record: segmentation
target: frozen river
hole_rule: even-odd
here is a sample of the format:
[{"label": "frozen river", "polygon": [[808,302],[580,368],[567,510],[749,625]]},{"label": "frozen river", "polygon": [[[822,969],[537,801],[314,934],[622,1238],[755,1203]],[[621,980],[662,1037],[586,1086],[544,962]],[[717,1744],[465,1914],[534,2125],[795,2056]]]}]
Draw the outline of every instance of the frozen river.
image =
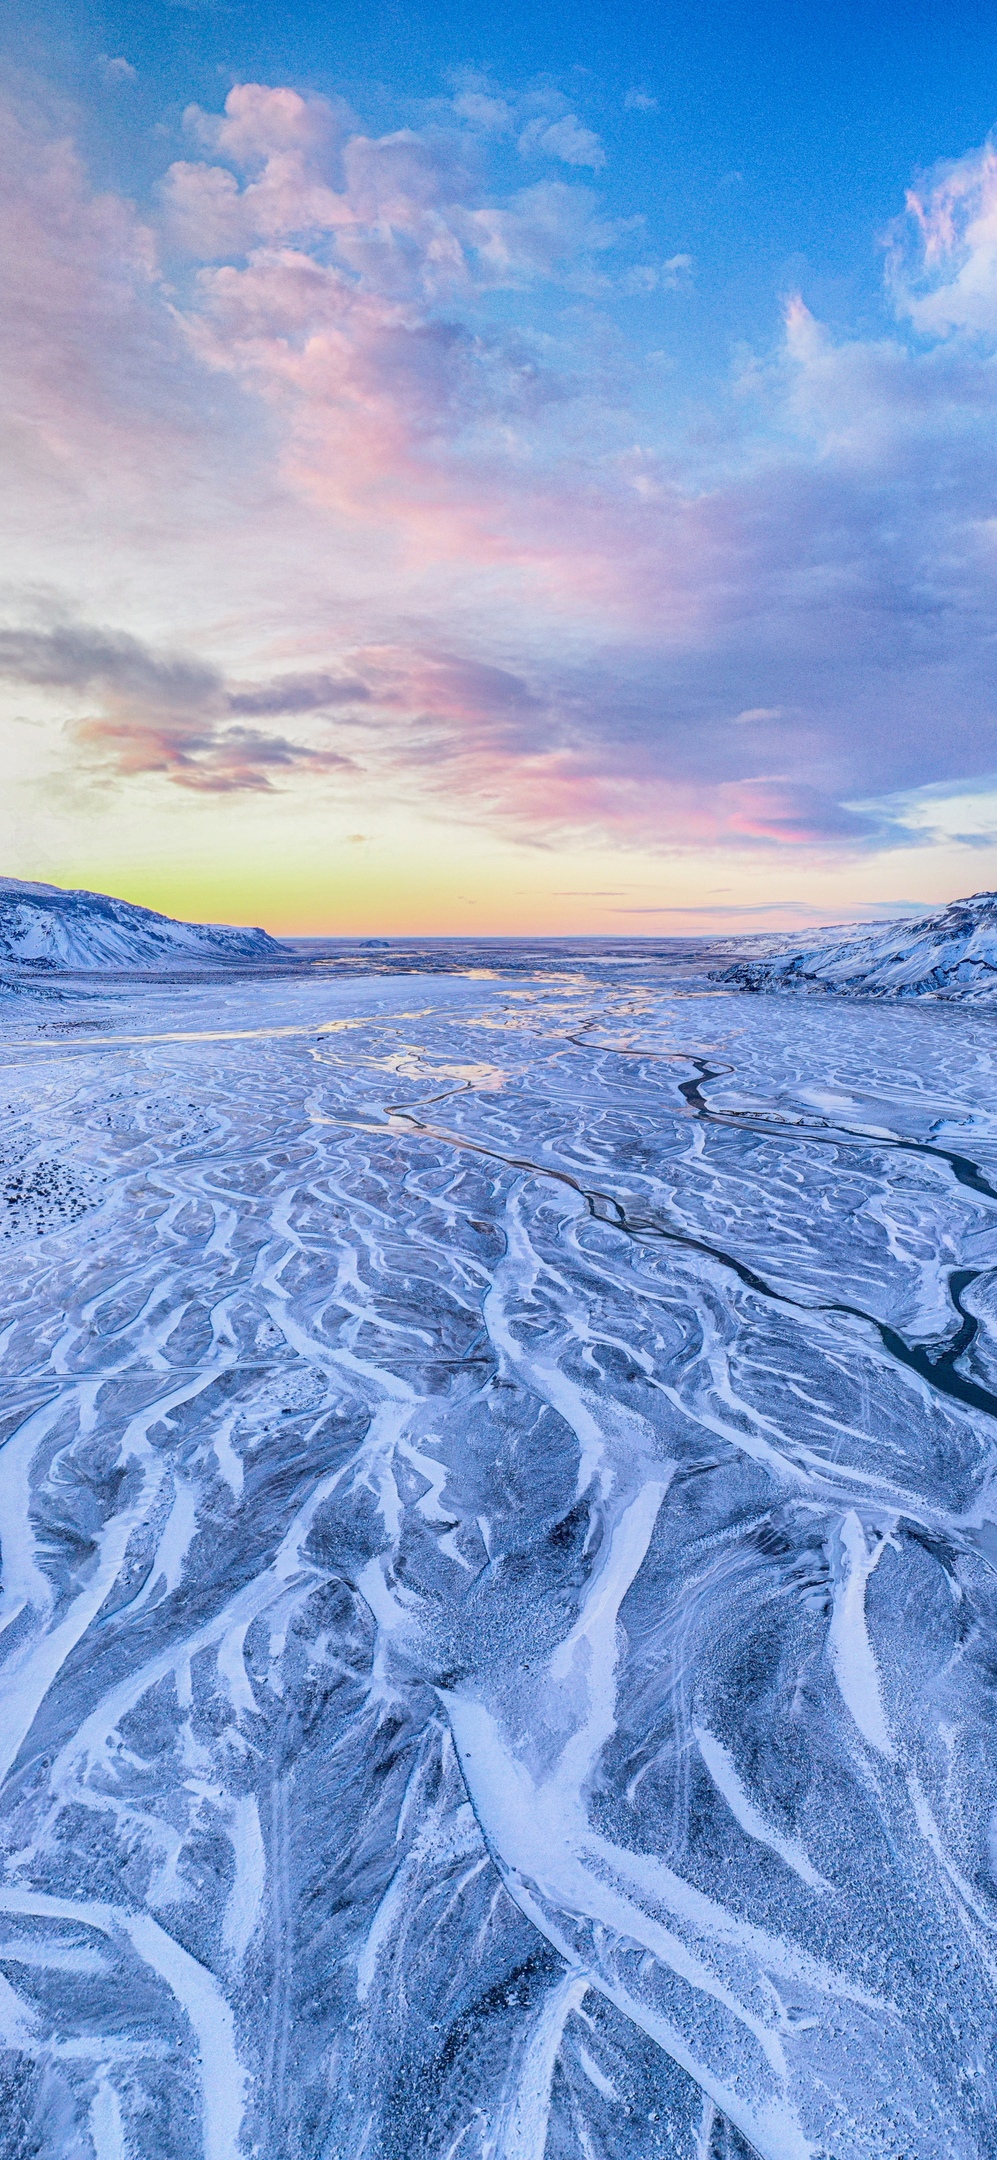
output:
[{"label": "frozen river", "polygon": [[461,972],[324,972],[5,1000],[0,1088],[2,1209],[0,2152],[5,2160],[438,2160],[992,2160],[997,2148],[994,1991],[997,1974],[997,1016],[917,1002],[895,1007],[727,993],[678,963],[583,950],[459,955]]}]

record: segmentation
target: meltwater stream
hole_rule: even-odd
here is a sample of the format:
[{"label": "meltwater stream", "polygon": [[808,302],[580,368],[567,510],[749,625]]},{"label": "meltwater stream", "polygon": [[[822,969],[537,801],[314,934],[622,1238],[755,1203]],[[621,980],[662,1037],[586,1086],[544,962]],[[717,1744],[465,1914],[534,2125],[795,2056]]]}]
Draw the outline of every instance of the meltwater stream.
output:
[{"label": "meltwater stream", "polygon": [[997,1021],[978,1008],[745,998],[680,968],[580,949],[504,967],[466,950],[445,970],[132,987],[7,1003],[1,1070],[0,2151],[3,2160],[454,2160],[991,2160],[997,2149],[994,2006],[997,1966]]}]

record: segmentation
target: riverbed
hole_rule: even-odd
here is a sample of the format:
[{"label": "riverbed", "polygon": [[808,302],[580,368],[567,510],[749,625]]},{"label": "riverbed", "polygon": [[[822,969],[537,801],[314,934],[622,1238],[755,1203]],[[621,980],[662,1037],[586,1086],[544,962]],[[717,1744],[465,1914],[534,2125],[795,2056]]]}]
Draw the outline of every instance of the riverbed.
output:
[{"label": "riverbed", "polygon": [[686,953],[480,946],[424,961],[386,946],[355,972],[317,960],[285,979],[105,980],[5,1002],[0,1057],[0,1278],[2,1282],[0,1974],[0,2152],[56,2160],[658,2160],[982,2160],[997,2149],[993,2000],[997,1946],[997,1017],[948,1005],[739,995]]}]

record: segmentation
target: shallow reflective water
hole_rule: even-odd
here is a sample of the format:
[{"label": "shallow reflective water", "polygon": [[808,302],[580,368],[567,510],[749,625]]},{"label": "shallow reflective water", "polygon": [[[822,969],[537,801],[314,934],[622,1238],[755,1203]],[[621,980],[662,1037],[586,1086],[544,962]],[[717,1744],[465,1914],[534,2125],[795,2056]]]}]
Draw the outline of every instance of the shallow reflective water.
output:
[{"label": "shallow reflective water", "polygon": [[406,974],[395,951],[291,980],[141,988],[5,1010],[2,1073],[2,1797],[0,2153],[71,2160],[436,2160],[716,2160],[753,2151],[776,2160],[965,2160],[997,2151],[993,2000],[997,1942],[997,1240],[997,1020],[956,1008],[754,998],[716,991],[689,963],[574,951],[459,954]]}]

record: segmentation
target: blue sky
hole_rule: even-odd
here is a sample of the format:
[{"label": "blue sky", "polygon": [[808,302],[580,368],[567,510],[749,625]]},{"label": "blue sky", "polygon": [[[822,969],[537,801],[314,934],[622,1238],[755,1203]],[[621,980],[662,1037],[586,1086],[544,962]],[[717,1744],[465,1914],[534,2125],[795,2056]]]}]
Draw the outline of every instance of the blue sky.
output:
[{"label": "blue sky", "polygon": [[16,574],[3,586],[0,654],[13,776],[6,847],[21,874],[82,877],[170,906],[256,913],[302,928],[641,928],[781,908],[804,919],[997,882],[997,744],[992,690],[994,357],[997,350],[997,166],[986,145],[997,110],[997,28],[984,8],[387,6],[262,12],[239,6],[66,7],[7,17],[8,497]]},{"label": "blue sky", "polygon": [[[14,68],[60,88],[80,106],[81,128],[99,177],[142,193],[170,161],[167,130],[193,100],[210,108],[233,80],[259,80],[348,97],[379,130],[415,122],[464,76],[522,88],[544,81],[563,92],[607,147],[598,187],[612,215],[643,217],[652,249],[694,252],[700,271],[677,326],[674,309],[626,310],[627,329],[641,341],[670,338],[680,370],[725,370],[732,340],[772,337],[783,292],[798,285],[823,318],[847,325],[882,315],[878,240],[915,174],[984,140],[997,117],[997,28],[986,6],[729,4],[628,6],[400,4],[262,9],[244,5],[170,4],[151,6],[58,5],[12,11],[9,53]],[[137,71],[126,97],[98,96],[99,54],[123,55]],[[626,106],[627,95],[652,99],[654,107]]]}]

